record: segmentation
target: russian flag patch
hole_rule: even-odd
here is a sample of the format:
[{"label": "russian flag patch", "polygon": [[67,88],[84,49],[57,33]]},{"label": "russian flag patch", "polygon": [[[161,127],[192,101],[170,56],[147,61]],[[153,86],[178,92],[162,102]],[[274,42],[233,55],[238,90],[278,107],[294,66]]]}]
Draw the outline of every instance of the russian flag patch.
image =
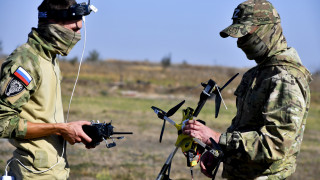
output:
[{"label": "russian flag patch", "polygon": [[32,78],[28,72],[26,71],[21,67],[20,67],[14,72],[14,76],[15,76],[19,79],[27,86],[29,85],[29,84],[32,80]]}]

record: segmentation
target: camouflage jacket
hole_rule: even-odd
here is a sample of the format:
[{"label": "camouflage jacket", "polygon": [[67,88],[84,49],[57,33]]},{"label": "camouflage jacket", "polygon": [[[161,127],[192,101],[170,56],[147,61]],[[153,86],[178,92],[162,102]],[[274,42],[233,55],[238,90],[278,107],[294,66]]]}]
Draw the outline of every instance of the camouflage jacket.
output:
[{"label": "camouflage jacket", "polygon": [[47,172],[38,174],[34,174],[22,167],[18,161],[12,161],[10,164],[10,170],[17,179],[68,179],[69,170],[65,157],[61,158],[64,144],[63,137],[54,135],[41,138],[31,139],[24,139],[27,128],[27,121],[35,123],[64,123],[60,84],[61,76],[55,50],[34,28],[29,35],[28,42],[17,48],[7,59],[3,64],[1,68],[0,87],[1,87],[0,110],[0,137],[5,138],[9,138],[10,143],[17,148],[13,153],[13,157],[21,162],[29,169],[39,171],[45,170],[60,161],[54,168]]},{"label": "camouflage jacket", "polygon": [[310,102],[310,95],[309,84],[311,80],[311,76],[307,69],[302,66],[300,59],[297,53],[293,48],[290,48],[279,55],[273,57],[267,61],[254,67],[244,74],[243,78],[235,93],[237,97],[237,114],[232,121],[231,125],[226,132],[221,135],[219,143],[224,150],[225,154],[222,177],[230,179],[283,179],[289,176],[295,171],[296,163],[296,158],[300,150]]}]

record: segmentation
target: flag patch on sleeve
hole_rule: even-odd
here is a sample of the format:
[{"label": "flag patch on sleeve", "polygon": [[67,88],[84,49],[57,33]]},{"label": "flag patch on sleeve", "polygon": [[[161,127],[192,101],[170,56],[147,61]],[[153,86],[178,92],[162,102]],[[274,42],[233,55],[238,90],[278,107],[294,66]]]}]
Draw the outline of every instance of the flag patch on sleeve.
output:
[{"label": "flag patch on sleeve", "polygon": [[14,72],[14,76],[18,78],[20,80],[27,86],[29,85],[29,84],[32,80],[32,78],[28,72],[21,67],[20,67]]}]

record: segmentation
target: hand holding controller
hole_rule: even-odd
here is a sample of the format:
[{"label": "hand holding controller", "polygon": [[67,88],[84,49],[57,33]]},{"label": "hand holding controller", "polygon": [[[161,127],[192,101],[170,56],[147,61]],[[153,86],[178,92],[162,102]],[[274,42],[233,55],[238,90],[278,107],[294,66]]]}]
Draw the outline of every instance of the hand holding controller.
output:
[{"label": "hand holding controller", "polygon": [[[111,122],[109,123],[99,123],[99,121],[95,122],[91,122],[91,125],[84,125],[82,126],[83,130],[92,140],[89,144],[86,145],[89,147],[94,147],[99,145],[101,141],[105,140],[107,149],[108,148],[111,148],[117,145],[114,140],[115,139],[121,139],[125,138],[123,136],[119,137],[114,137],[111,135],[118,134],[134,134],[131,132],[114,132],[113,129],[114,128],[111,124]],[[112,143],[108,143],[107,139],[112,139]]]}]

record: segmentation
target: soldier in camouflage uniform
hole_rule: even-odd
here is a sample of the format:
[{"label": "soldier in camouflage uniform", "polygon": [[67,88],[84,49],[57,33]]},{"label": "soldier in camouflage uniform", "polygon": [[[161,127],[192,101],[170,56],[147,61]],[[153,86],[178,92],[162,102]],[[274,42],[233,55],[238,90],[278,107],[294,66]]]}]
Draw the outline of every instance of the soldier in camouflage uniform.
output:
[{"label": "soldier in camouflage uniform", "polygon": [[[57,59],[57,55],[66,56],[72,48],[81,38],[80,30],[82,26],[81,16],[79,19],[67,20],[59,19],[39,20],[38,28],[32,28],[26,43],[16,49],[6,60],[2,65],[1,70],[0,85],[1,89],[0,108],[0,138],[9,138],[10,143],[17,148],[13,153],[13,158],[9,160],[10,172],[16,179],[67,179],[69,176],[69,168],[65,152],[65,140],[72,144],[82,142],[86,144],[92,141],[82,130],[82,125],[87,125],[91,123],[87,121],[80,121],[65,123],[63,113],[60,84],[61,80],[61,73]],[[37,10],[42,11],[67,9],[72,5],[76,4],[76,0],[44,0]]]},{"label": "soldier in camouflage uniform", "polygon": [[[236,97],[237,113],[232,122],[231,126],[223,133],[219,133],[193,120],[188,122],[183,132],[199,139],[211,146],[209,139],[211,136],[220,145],[224,152],[223,167],[222,177],[229,179],[285,179],[295,172],[297,156],[300,150],[308,112],[310,104],[310,95],[309,84],[311,80],[311,76],[308,70],[303,66],[299,57],[295,49],[287,47],[286,39],[283,35],[279,15],[276,10],[270,2],[263,0],[249,0],[240,4],[235,10],[232,18],[234,23],[219,33],[224,38],[230,36],[238,39],[237,44],[245,53],[248,59],[256,61],[257,65],[245,73],[240,84],[235,92]],[[208,152],[202,157],[201,168],[203,173],[208,176],[212,177],[208,169],[212,169],[214,159]]]}]

